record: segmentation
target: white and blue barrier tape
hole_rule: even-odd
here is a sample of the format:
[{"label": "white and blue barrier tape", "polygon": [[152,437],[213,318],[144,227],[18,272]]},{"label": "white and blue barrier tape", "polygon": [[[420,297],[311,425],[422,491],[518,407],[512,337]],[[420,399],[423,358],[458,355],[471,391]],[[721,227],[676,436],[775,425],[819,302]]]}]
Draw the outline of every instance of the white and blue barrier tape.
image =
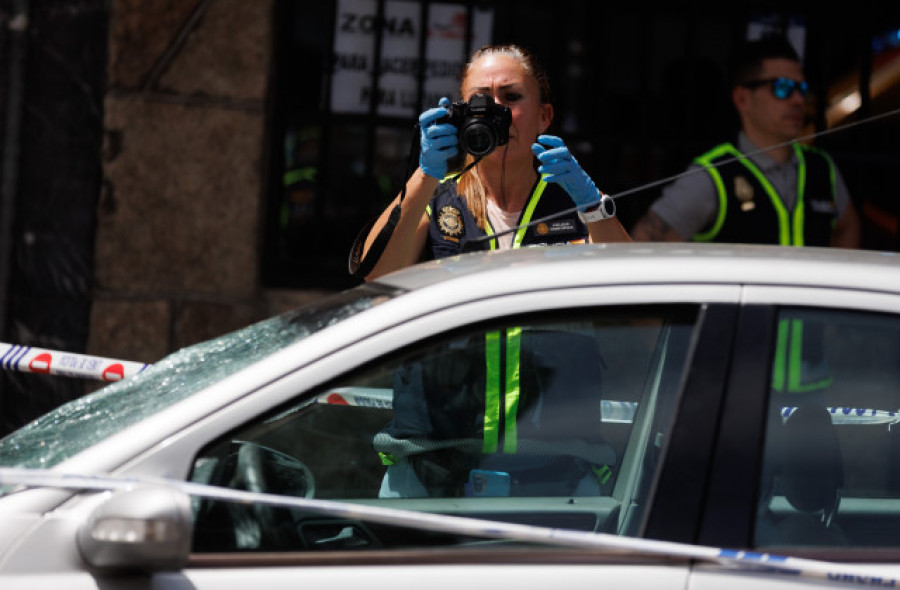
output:
[{"label": "white and blue barrier tape", "polygon": [[[343,387],[332,390],[316,397],[313,403],[318,403],[387,409],[392,409],[392,390],[388,388]],[[866,425],[881,424],[892,425],[900,422],[900,412],[862,408],[840,407],[827,407],[834,424],[851,425]],[[631,423],[638,408],[638,402],[610,400],[603,399],[601,403],[602,423]],[[786,406],[781,409],[781,416],[785,421],[797,408],[793,406]]]},{"label": "white and blue barrier tape", "polygon": [[90,379],[109,382],[118,381],[132,376],[147,368],[148,364],[26,346],[16,344],[0,343],[0,365],[3,369],[21,372]]},{"label": "white and blue barrier tape", "polygon": [[421,512],[327,500],[312,499],[236,490],[177,480],[63,473],[49,470],[14,468],[0,468],[0,486],[17,486],[82,490],[124,490],[147,485],[166,485],[192,496],[222,501],[265,504],[271,506],[300,509],[338,518],[355,519],[459,535],[576,548],[634,552],[639,554],[682,558],[717,564],[728,567],[857,586],[896,587],[900,582],[900,577],[886,570],[883,564],[864,565],[836,563],[774,554],[728,549],[649,539],[627,537],[611,534],[532,526],[489,520]]}]

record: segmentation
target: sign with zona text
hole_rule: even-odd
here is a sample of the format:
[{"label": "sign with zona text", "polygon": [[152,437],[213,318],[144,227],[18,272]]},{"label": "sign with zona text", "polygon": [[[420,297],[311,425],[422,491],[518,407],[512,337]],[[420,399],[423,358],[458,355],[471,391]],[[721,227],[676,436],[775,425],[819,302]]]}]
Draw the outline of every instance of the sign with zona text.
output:
[{"label": "sign with zona text", "polygon": [[[332,59],[331,110],[336,113],[364,114],[369,112],[373,91],[377,94],[376,113],[381,116],[413,117],[418,114],[417,76],[421,67],[424,74],[423,107],[436,106],[439,99],[445,96],[453,100],[458,100],[458,75],[467,58],[466,47],[468,15],[466,6],[459,4],[431,4],[428,10],[424,57],[419,55],[422,30],[422,3],[404,0],[388,0],[384,2],[384,16],[379,20],[377,12],[377,0],[338,0],[334,48]],[[472,49],[490,43],[493,18],[493,10],[472,8]],[[382,40],[380,56],[380,77],[377,88],[372,89],[376,49],[379,32]]]}]

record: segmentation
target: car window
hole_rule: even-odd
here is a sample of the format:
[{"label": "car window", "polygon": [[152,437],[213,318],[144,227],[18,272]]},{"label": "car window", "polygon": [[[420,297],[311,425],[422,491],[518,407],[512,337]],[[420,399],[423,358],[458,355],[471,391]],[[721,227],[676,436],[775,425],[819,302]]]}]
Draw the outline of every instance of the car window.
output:
[{"label": "car window", "polygon": [[363,285],[354,289],[328,296],[307,305],[202,343],[187,347],[160,360],[132,378],[112,384],[100,390],[62,405],[11,434],[0,441],[0,465],[8,466],[49,468],[126,428],[186,398],[256,362],[335,323],[380,304],[397,295],[399,291],[375,285]]},{"label": "car window", "polygon": [[900,318],[874,313],[790,308],[780,312],[772,365],[772,379],[762,480],[755,532],[756,546],[900,546],[900,428],[895,427],[900,420]]},{"label": "car window", "polygon": [[[297,401],[251,422],[206,447],[195,460],[191,481],[239,489],[354,502],[539,525],[636,535],[671,420],[696,315],[695,310],[669,307],[579,310],[577,314],[516,318],[436,336],[391,354],[314,392],[298,392]],[[195,551],[330,549],[338,550],[460,543],[433,533],[401,531],[370,523],[335,520],[294,510],[196,500]]]}]

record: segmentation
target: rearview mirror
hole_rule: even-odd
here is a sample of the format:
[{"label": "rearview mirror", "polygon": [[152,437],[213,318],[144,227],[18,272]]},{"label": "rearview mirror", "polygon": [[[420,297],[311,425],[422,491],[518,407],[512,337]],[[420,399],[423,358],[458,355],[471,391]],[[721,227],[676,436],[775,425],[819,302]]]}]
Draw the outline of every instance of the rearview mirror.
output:
[{"label": "rearview mirror", "polygon": [[108,569],[143,569],[152,571],[178,569],[186,563],[191,549],[192,527],[192,513],[189,495],[170,487],[160,486],[147,486],[114,493],[94,510],[86,522],[79,527],[77,538],[78,547],[84,559],[93,567]]}]

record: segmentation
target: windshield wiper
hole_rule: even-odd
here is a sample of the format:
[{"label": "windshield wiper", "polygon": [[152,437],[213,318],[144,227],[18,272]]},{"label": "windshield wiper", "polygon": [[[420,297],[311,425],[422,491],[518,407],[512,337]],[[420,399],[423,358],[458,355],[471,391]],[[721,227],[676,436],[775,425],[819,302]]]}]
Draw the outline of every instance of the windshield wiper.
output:
[{"label": "windshield wiper", "polygon": [[646,556],[672,557],[716,564],[733,568],[758,570],[832,582],[870,585],[893,586],[900,584],[900,577],[830,562],[772,554],[719,548],[660,540],[626,537],[610,534],[509,523],[491,520],[357,504],[347,502],[306,498],[237,490],[178,480],[64,473],[50,470],[11,468],[0,468],[0,486],[16,486],[81,490],[124,490],[149,485],[169,486],[191,496],[228,502],[255,503],[276,507],[300,509],[338,518],[361,520],[448,534],[580,549],[611,550]]}]

